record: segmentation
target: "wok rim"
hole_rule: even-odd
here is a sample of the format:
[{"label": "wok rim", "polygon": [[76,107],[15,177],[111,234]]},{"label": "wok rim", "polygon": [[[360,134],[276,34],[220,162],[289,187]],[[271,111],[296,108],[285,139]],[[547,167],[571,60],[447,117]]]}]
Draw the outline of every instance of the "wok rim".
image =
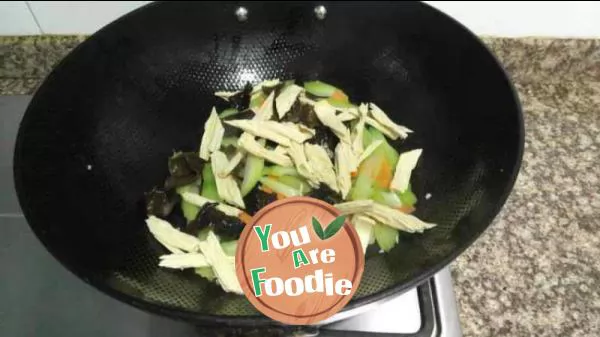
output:
[{"label": "wok rim", "polygon": [[[356,300],[352,300],[336,314],[326,320],[327,324],[353,316],[352,312],[360,313],[362,307],[390,300],[423,283],[452,262],[476,242],[481,236],[493,223],[505,205],[513,190],[522,165],[525,140],[525,131],[522,104],[512,79],[498,58],[484,42],[481,38],[454,18],[442,11],[424,2],[416,1],[419,5],[444,17],[463,30],[491,59],[502,75],[512,96],[517,120],[518,135],[516,153],[516,160],[511,170],[511,174],[502,194],[493,207],[486,225],[469,240],[457,248],[445,258],[406,282],[398,284]],[[30,219],[31,210],[27,212],[22,209],[25,218],[28,224],[38,239],[54,259],[79,279],[103,293],[117,300],[147,312],[206,326],[217,325],[224,325],[230,327],[253,327],[284,326],[288,325],[275,321],[263,315],[253,316],[234,316],[216,315],[193,312],[166,305],[140,299],[117,290],[109,286],[100,279],[91,279],[66,262],[59,255],[36,226],[31,226]],[[53,69],[50,74],[58,72],[73,55],[92,38],[150,7],[159,5],[162,1],[157,1],[146,4],[118,18],[91,35],[65,56]],[[23,192],[21,174],[19,169],[20,157],[19,149],[23,141],[23,130],[20,124],[15,144],[13,158],[13,175],[17,197],[22,206],[26,197]],[[41,88],[47,85],[45,79],[33,95],[24,116],[30,113],[32,104],[40,98],[38,94]],[[341,314],[342,318],[336,319]]]}]

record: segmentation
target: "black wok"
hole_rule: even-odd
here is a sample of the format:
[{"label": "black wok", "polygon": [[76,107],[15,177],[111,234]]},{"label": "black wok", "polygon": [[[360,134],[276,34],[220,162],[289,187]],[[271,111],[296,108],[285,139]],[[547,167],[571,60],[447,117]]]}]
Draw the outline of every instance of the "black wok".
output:
[{"label": "black wok", "polygon": [[[19,201],[30,225],[46,248],[73,273],[102,291],[122,301],[150,311],[202,324],[255,325],[274,323],[257,312],[245,297],[223,293],[219,287],[190,273],[157,268],[157,257],[162,251],[145,229],[143,193],[160,184],[168,174],[166,160],[174,150],[196,151],[205,119],[216,100],[213,91],[238,88],[246,82],[275,78],[320,79],[344,89],[352,99],[375,102],[396,121],[416,131],[414,135],[393,145],[401,151],[422,146],[424,153],[413,177],[413,188],[418,197],[417,216],[439,226],[422,234],[402,234],[400,244],[388,254],[368,257],[359,290],[341,314],[401,293],[425,280],[462,253],[488,227],[509,195],[520,167],[523,144],[522,114],[514,89],[499,63],[477,38],[457,22],[426,5],[416,2],[374,3],[296,3],[192,3],[152,3],[112,23],[82,43],[56,67],[36,93],[20,125],[14,159],[14,174]],[[241,4],[248,9],[247,21],[240,21],[234,13]],[[322,21],[314,13],[315,5],[324,5],[328,13]]]}]

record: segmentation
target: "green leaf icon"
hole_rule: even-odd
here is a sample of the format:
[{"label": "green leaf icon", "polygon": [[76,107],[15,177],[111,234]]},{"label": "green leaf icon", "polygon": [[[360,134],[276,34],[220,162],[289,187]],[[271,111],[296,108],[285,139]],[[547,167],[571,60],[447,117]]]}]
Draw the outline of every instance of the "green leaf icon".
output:
[{"label": "green leaf icon", "polygon": [[312,220],[312,222],[313,228],[318,237],[322,240],[324,240],[324,232],[320,223],[313,215]]},{"label": "green leaf icon", "polygon": [[333,236],[343,227],[346,217],[344,216],[339,216],[331,222],[326,228],[324,232],[324,238],[327,239]]}]

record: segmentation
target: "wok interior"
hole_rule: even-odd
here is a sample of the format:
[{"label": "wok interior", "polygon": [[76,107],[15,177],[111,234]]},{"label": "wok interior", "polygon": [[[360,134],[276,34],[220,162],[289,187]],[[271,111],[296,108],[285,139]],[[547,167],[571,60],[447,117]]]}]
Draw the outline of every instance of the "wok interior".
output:
[{"label": "wok interior", "polygon": [[40,87],[22,123],[15,155],[15,176],[20,200],[27,219],[44,244],[58,259],[83,279],[128,302],[189,319],[201,319],[203,314],[233,316],[259,316],[244,297],[224,293],[219,287],[191,273],[157,268],[157,257],[165,251],[148,235],[144,222],[143,193],[167,177],[167,159],[174,150],[198,150],[203,124],[216,100],[213,91],[239,88],[247,81],[257,82],[269,78],[320,79],[342,88],[354,102],[373,101],[398,122],[416,131],[404,142],[394,143],[399,152],[421,146],[425,150],[413,177],[413,188],[418,197],[417,216],[439,226],[422,234],[401,234],[400,243],[390,254],[368,256],[362,282],[349,307],[370,301],[392,289],[399,290],[413,286],[459,253],[487,227],[512,186],[520,157],[520,118],[518,104],[503,73],[488,52],[469,34],[445,16],[419,3],[375,4],[327,4],[328,16],[323,22],[314,18],[311,4],[248,4],[249,20],[241,24],[234,19],[234,4],[168,3],[149,5],[96,34],[65,59]]}]

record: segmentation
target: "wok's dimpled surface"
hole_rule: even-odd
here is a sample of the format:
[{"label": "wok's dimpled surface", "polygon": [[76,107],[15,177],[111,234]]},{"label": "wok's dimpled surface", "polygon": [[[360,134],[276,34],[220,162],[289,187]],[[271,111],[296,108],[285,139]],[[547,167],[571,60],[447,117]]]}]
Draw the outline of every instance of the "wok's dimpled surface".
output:
[{"label": "wok's dimpled surface", "polygon": [[[511,189],[521,161],[523,139],[520,107],[507,76],[480,41],[451,19],[418,2],[327,4],[327,19],[315,19],[313,3],[248,3],[249,19],[241,23],[233,16],[237,3],[166,2],[149,4],[96,33],[67,56],[39,88],[22,121],[15,151],[15,183],[25,216],[39,238],[64,265],[91,284],[124,301],[157,312],[201,323],[267,324],[243,296],[224,294],[217,286],[197,276],[159,269],[155,261],[163,252],[144,228],[144,192],[161,183],[168,173],[165,161],[175,150],[196,151],[204,122],[218,99],[214,91],[239,89],[248,81],[271,79],[321,80],[340,88],[359,102],[375,102],[395,121],[415,131],[406,141],[392,144],[401,151],[421,147],[425,151],[413,178],[419,218],[440,225],[420,235],[402,235],[399,245],[389,253],[368,258],[360,287],[346,310],[409,288],[426,279],[471,244],[492,221]],[[94,163],[93,174],[84,169],[89,162]],[[427,201],[422,197],[426,192],[436,196]]]}]

